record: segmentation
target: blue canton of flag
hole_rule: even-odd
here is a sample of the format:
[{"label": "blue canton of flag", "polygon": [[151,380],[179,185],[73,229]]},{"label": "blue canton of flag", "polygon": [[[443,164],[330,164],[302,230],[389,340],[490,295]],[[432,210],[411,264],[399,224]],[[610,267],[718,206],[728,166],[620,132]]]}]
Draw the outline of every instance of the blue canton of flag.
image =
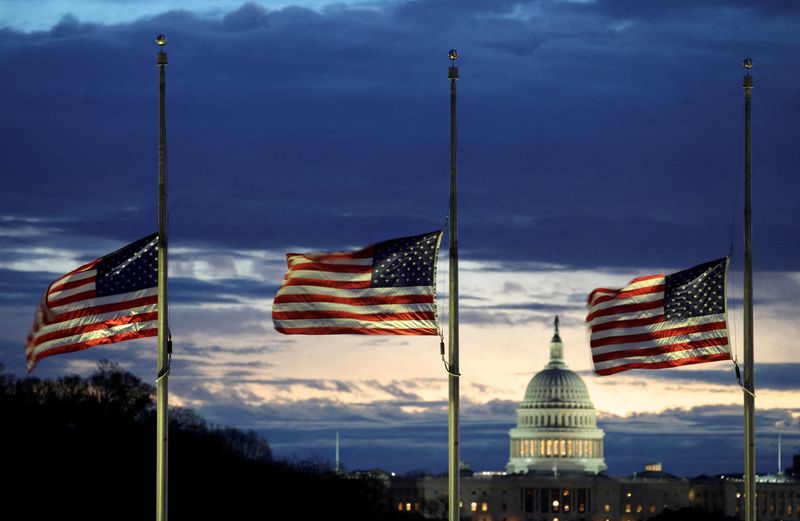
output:
[{"label": "blue canton of flag", "polygon": [[391,240],[375,244],[373,259],[372,287],[434,286],[434,275],[435,261],[438,249],[438,237],[432,234],[419,237],[409,237]]}]

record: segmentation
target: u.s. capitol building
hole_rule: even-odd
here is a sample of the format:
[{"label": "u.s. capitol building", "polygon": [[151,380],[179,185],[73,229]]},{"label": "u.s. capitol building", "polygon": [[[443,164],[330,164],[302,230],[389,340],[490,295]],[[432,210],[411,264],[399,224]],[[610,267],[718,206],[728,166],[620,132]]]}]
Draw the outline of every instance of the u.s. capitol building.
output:
[{"label": "u.s. capitol building", "polygon": [[[663,471],[659,463],[652,463],[631,477],[607,477],[603,445],[605,432],[597,426],[595,410],[586,386],[580,376],[566,366],[556,317],[548,362],[543,370],[533,376],[517,409],[517,425],[510,430],[509,458],[505,472],[461,472],[461,518],[476,521],[641,521],[657,516],[668,509],[672,511],[693,507],[709,513],[718,512],[733,519],[744,519],[743,481],[741,477],[679,478]],[[389,489],[392,508],[403,512],[420,514],[430,519],[447,519],[448,499],[448,479],[446,475],[415,478],[392,478]],[[800,480],[787,474],[758,477],[757,492],[758,521],[800,520]],[[800,456],[795,456],[794,471],[800,473]]]}]

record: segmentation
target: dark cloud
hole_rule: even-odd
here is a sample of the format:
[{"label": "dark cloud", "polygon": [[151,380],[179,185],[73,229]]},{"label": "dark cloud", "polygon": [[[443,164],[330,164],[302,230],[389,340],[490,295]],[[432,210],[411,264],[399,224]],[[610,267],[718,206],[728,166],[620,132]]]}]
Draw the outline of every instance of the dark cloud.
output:
[{"label": "dark cloud", "polygon": [[[695,383],[700,383],[720,385],[737,385],[735,369],[731,362],[716,363],[712,369],[680,368],[667,371],[647,371],[648,380],[659,381],[689,385]],[[755,364],[754,373],[754,381],[756,385],[756,390],[760,389],[778,391],[782,391],[796,389],[798,384],[797,374],[800,374],[800,364],[790,362],[788,363],[763,363]],[[582,371],[582,376],[589,378],[597,378],[589,371]],[[603,378],[603,384],[614,384]],[[740,369],[744,375],[740,361]],[[641,371],[633,371],[637,373],[641,375]]]},{"label": "dark cloud", "polygon": [[274,379],[272,380],[259,380],[258,383],[280,387],[288,389],[293,386],[305,387],[311,389],[349,393],[354,391],[356,387],[353,384],[342,381],[330,380],[308,379]]},{"label": "dark cloud", "polygon": [[750,16],[773,16],[798,12],[797,4],[791,0],[781,0],[766,3],[753,0],[712,0],[699,3],[688,0],[681,0],[668,2],[644,3],[633,0],[598,0],[594,2],[561,2],[562,6],[577,10],[582,10],[605,14],[618,18],[662,20],[666,17],[671,17],[679,19],[690,13],[698,13],[717,12],[721,7],[736,11],[740,14],[746,14]]},{"label": "dark cloud", "polygon": [[238,303],[245,302],[250,298],[272,298],[279,288],[279,284],[268,284],[252,280],[231,278],[208,280],[184,277],[170,277],[170,292],[172,300],[177,304],[222,303]]},{"label": "dark cloud", "polygon": [[244,356],[249,356],[267,353],[277,350],[278,348],[271,346],[248,347],[222,346],[215,345],[211,346],[198,346],[190,344],[185,344],[180,347],[186,356],[197,357],[212,357],[219,354],[229,354]]},{"label": "dark cloud", "polygon": [[[691,409],[670,409],[657,414],[638,414],[628,418],[605,418],[599,423],[606,431],[606,452],[610,472],[615,468],[629,468],[634,465],[633,459],[638,457],[642,461],[662,461],[665,465],[665,470],[680,469],[682,474],[688,476],[703,474],[741,473],[743,464],[743,406],[705,406]],[[777,435],[779,431],[775,426],[776,421],[786,420],[789,415],[785,409],[760,409],[756,416],[756,440],[759,457],[758,472],[774,472],[777,459]],[[788,453],[796,453],[800,446],[800,430],[795,426],[779,429],[789,441],[783,446]],[[644,469],[641,464],[632,471]]]},{"label": "dark cloud", "polygon": [[[659,8],[624,2],[572,3],[541,2],[542,12],[522,2],[475,2],[453,6],[429,2],[404,2],[391,9],[365,10],[340,6],[317,12],[299,7],[272,11],[250,3],[218,19],[202,18],[188,11],[173,11],[131,23],[107,26],[66,18],[49,31],[25,34],[4,30],[3,68],[19,71],[2,88],[6,97],[20,102],[9,108],[3,139],[15,153],[1,155],[3,169],[15,173],[4,209],[16,217],[38,216],[44,207],[74,233],[128,238],[148,233],[155,223],[154,173],[157,91],[151,44],[154,32],[169,33],[169,138],[171,211],[175,244],[200,240],[222,247],[287,247],[298,241],[323,248],[376,240],[438,225],[446,212],[447,170],[445,50],[462,45],[461,119],[462,251],[466,257],[533,259],[570,265],[672,263],[679,265],[727,250],[735,186],[728,173],[741,171],[738,60],[749,39],[739,31],[706,32],[699,26],[674,22],[695,9],[686,2]],[[783,131],[780,107],[796,106],[796,81],[772,86],[760,109],[774,117],[756,140],[767,169],[778,174],[797,157]],[[770,185],[757,192],[758,202],[786,211],[756,212],[765,229],[786,230],[797,209]],[[702,8],[710,20],[748,17],[753,13],[781,28],[782,19],[767,7],[727,10],[710,4]],[[763,241],[765,263],[786,268],[795,255],[791,241]],[[667,31],[626,31],[615,27],[625,12],[648,14]],[[775,57],[794,48],[779,31],[754,31],[751,38]],[[648,48],[682,58],[653,65]],[[438,24],[437,16],[452,19],[452,9],[459,13],[457,24]],[[681,253],[673,245],[690,241],[692,254]],[[699,221],[720,241],[696,232]]]},{"label": "dark cloud", "polygon": [[238,10],[226,14],[222,19],[220,25],[221,29],[234,33],[238,33],[266,28],[269,26],[269,14],[267,9],[256,3],[244,3]]},{"label": "dark cloud", "polygon": [[422,401],[422,398],[416,393],[409,392],[403,382],[392,382],[388,384],[375,384],[376,388],[400,400],[407,401]]},{"label": "dark cloud", "polygon": [[22,302],[30,302],[30,316],[32,321],[35,307],[45,290],[52,280],[52,275],[39,272],[22,272],[17,270],[5,269],[0,268],[0,280],[2,283],[3,290],[0,294],[0,303],[15,304]]},{"label": "dark cloud", "polygon": [[553,304],[530,302],[531,303],[509,304],[501,304],[489,306],[490,309],[503,310],[519,310],[543,312],[550,314],[562,312],[574,311],[577,309],[584,309],[583,305],[578,306]]}]

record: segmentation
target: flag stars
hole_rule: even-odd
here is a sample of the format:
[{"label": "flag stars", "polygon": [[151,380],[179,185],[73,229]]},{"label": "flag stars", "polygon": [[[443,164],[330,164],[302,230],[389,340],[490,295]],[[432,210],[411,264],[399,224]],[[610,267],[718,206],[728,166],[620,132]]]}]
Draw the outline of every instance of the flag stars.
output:
[{"label": "flag stars", "polygon": [[158,268],[157,261],[157,239],[144,243],[140,241],[129,246],[102,259],[97,268],[96,290],[98,296],[111,295],[135,291],[156,285]]},{"label": "flag stars", "polygon": [[375,267],[373,273],[373,286],[387,287],[398,286],[416,286],[433,285],[434,267],[439,231],[429,235],[392,240],[375,245],[373,260]]},{"label": "flag stars", "polygon": [[665,314],[672,319],[683,319],[706,315],[724,313],[725,308],[724,291],[724,261],[716,265],[703,265],[665,277]]}]

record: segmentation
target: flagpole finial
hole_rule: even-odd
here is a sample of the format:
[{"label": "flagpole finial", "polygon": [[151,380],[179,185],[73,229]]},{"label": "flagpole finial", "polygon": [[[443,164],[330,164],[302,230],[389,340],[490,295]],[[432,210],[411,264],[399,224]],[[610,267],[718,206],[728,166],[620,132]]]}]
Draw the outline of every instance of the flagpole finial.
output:
[{"label": "flagpole finial", "polygon": [[161,66],[167,64],[167,55],[164,51],[164,47],[167,43],[167,39],[165,35],[160,34],[156,37],[155,41],[159,48],[159,52],[157,55],[157,65]]},{"label": "flagpole finial", "polygon": [[743,60],[742,64],[746,71],[746,74],[743,79],[743,86],[746,90],[746,92],[749,96],[750,91],[753,87],[753,78],[750,73],[753,66],[753,62],[751,58],[747,58]]},{"label": "flagpole finial", "polygon": [[459,57],[458,51],[456,49],[452,49],[448,52],[448,56],[452,63],[451,67],[449,68],[448,75],[448,79],[455,80],[459,79],[458,71],[458,67],[455,66],[455,62]]}]

